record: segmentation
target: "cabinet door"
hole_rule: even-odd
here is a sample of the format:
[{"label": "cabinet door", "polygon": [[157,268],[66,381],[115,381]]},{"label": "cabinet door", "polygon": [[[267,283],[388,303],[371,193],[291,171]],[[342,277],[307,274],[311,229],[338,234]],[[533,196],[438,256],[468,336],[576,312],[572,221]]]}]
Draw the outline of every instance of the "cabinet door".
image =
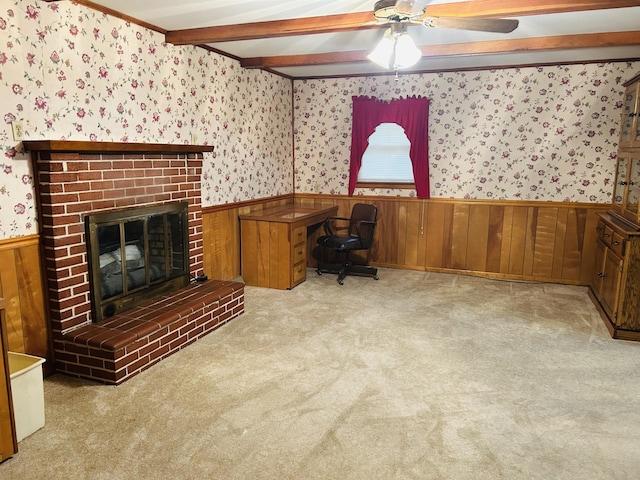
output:
[{"label": "cabinet door", "polygon": [[604,253],[604,262],[602,276],[601,297],[600,299],[603,307],[611,320],[616,323],[618,307],[618,302],[620,290],[620,284],[622,276],[622,259],[616,255],[611,250],[607,248]]},{"label": "cabinet door", "polygon": [[638,87],[640,83],[635,83],[628,86],[625,91],[623,108],[621,121],[622,121],[620,137],[620,146],[632,146],[640,140],[640,126],[638,123]]},{"label": "cabinet door", "polygon": [[638,221],[638,206],[640,198],[640,155],[630,155],[629,160],[630,163],[629,168],[629,175],[628,180],[626,201],[624,203],[624,211],[627,212],[627,217],[634,221]]},{"label": "cabinet door", "polygon": [[[593,292],[602,304],[602,286],[604,275],[604,264],[607,247],[599,239],[596,243],[595,262],[595,268],[591,284]],[[602,233],[599,231],[599,237],[602,237]],[[603,228],[601,224],[599,224],[598,228]]]},{"label": "cabinet door", "polygon": [[614,183],[613,203],[622,209],[626,196],[626,192],[628,183],[627,180],[627,171],[629,162],[628,155],[621,153],[618,157],[617,163],[615,185]]}]

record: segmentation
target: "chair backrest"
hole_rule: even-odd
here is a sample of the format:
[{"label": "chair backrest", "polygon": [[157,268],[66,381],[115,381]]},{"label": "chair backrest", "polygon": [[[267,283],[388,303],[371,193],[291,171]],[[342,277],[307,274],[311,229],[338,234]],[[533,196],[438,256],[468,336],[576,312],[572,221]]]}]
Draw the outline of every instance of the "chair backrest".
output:
[{"label": "chair backrest", "polygon": [[373,240],[373,235],[375,227],[375,223],[377,218],[377,205],[358,203],[353,206],[350,218],[349,235],[354,236],[358,235],[357,227],[359,222],[373,222],[371,223],[363,223],[359,225],[360,240],[364,248],[369,248]]}]

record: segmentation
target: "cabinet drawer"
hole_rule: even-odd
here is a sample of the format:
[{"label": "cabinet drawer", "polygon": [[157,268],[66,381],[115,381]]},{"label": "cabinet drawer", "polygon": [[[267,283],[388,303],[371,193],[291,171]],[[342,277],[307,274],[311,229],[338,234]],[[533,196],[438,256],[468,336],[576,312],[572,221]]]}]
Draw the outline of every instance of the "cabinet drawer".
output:
[{"label": "cabinet drawer", "polygon": [[294,265],[300,262],[305,262],[306,264],[306,243],[302,243],[293,247],[293,263]]},{"label": "cabinet drawer", "polygon": [[604,241],[604,233],[605,225],[602,221],[598,221],[597,227],[596,228],[597,238],[598,238]]},{"label": "cabinet drawer", "polygon": [[625,240],[624,237],[616,232],[613,232],[611,239],[610,247],[612,250],[614,252],[621,257],[623,256],[624,252],[624,244]]},{"label": "cabinet drawer", "polygon": [[301,243],[306,241],[306,228],[307,227],[304,226],[294,229],[292,237],[292,243],[293,245],[297,245]]},{"label": "cabinet drawer", "polygon": [[293,285],[295,285],[305,280],[306,278],[306,262],[304,261],[298,263],[294,265],[293,270]]},{"label": "cabinet drawer", "polygon": [[604,225],[604,229],[602,235],[603,240],[607,246],[611,246],[611,244],[613,236],[613,229],[607,225]]}]

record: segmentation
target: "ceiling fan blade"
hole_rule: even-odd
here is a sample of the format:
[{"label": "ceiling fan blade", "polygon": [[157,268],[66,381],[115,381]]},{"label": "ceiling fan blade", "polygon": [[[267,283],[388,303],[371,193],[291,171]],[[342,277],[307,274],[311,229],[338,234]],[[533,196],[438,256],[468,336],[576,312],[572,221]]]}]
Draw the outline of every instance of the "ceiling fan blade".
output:
[{"label": "ceiling fan blade", "polygon": [[460,29],[467,30],[492,32],[499,33],[509,33],[513,31],[518,27],[519,21],[514,19],[473,18],[469,17],[425,17],[422,22],[425,27]]},{"label": "ceiling fan blade", "polygon": [[430,0],[397,0],[395,4],[395,10],[399,13],[404,15],[411,16],[419,15],[423,13],[426,6]]}]

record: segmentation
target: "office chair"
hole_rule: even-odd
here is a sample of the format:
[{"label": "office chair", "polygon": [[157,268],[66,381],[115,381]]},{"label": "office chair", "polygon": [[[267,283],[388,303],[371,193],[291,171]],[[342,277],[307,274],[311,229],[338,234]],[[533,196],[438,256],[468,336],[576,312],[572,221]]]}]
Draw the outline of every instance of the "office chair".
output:
[{"label": "office chair", "polygon": [[346,275],[354,275],[371,276],[378,281],[377,268],[365,265],[357,265],[352,262],[350,256],[351,251],[366,250],[368,255],[373,239],[377,215],[377,209],[376,205],[358,203],[353,206],[350,218],[340,217],[328,217],[324,223],[325,235],[317,238],[317,244],[323,247],[344,255],[344,263],[318,263],[317,271],[318,275],[326,272],[338,274],[338,284],[343,285]]}]

